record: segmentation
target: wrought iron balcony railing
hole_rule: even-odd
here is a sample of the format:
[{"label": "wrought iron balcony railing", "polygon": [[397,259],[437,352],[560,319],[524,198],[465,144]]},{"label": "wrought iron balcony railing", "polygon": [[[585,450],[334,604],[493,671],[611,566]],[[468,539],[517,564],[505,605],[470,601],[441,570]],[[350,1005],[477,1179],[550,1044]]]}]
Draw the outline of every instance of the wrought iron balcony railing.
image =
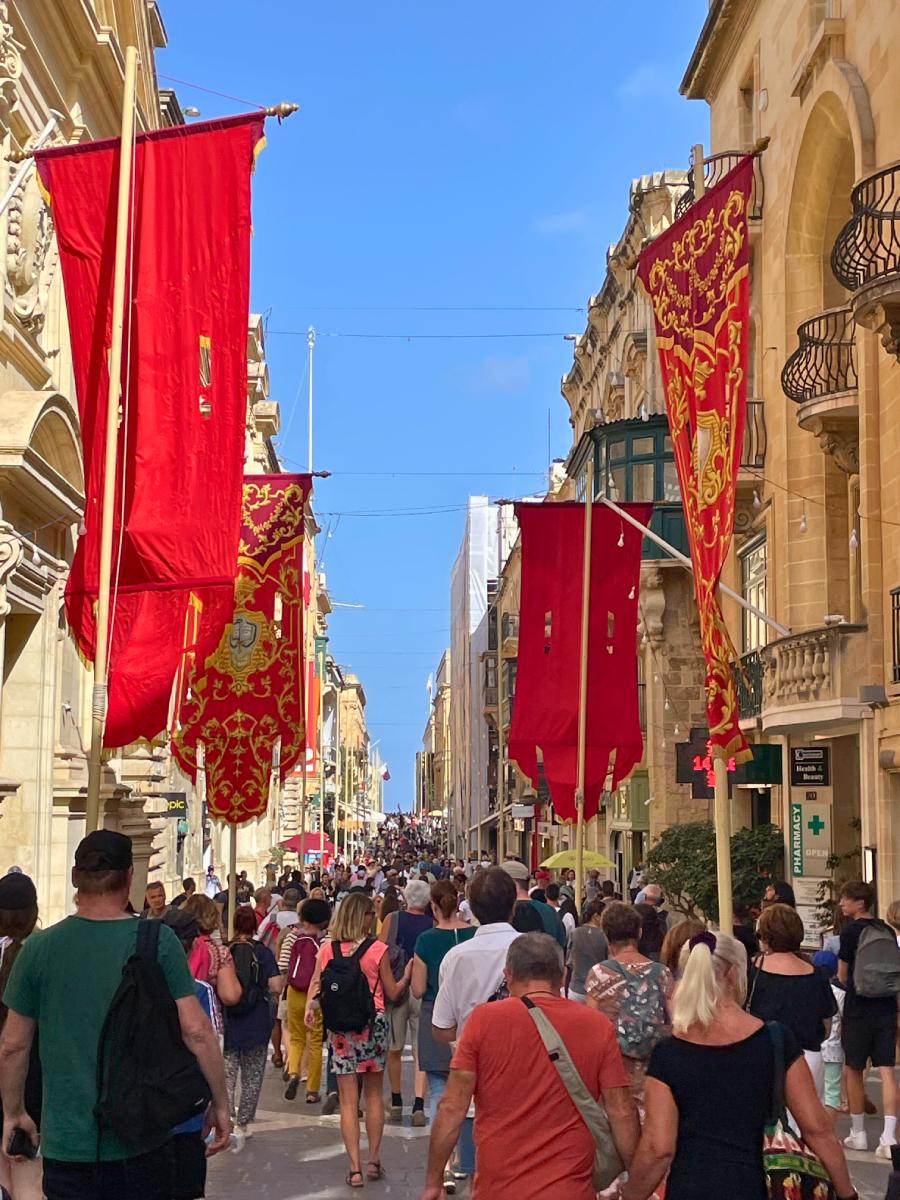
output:
[{"label": "wrought iron balcony railing", "polygon": [[[730,151],[712,155],[704,159],[704,169],[705,187],[707,191],[716,184],[743,159],[744,155],[741,151]],[[758,154],[754,159],[754,185],[750,199],[749,216],[751,220],[759,220],[762,215],[764,195],[764,184],[761,166],[761,159]],[[680,219],[694,202],[694,170],[692,166],[688,171],[687,188],[676,204],[675,219]]]},{"label": "wrought iron balcony railing", "polygon": [[732,672],[736,687],[740,718],[745,719],[759,716],[762,710],[763,698],[763,665],[759,651],[752,651],[742,656],[739,662],[732,664]]},{"label": "wrought iron balcony railing", "polygon": [[853,293],[879,278],[900,273],[900,163],[896,163],[864,179],[854,187],[851,195],[853,215],[838,235],[831,252],[831,270],[842,285]]},{"label": "wrought iron balcony railing", "polygon": [[857,389],[858,383],[853,317],[849,306],[827,310],[802,323],[798,328],[799,345],[786,361],[781,377],[782,387],[787,397],[799,404]]},{"label": "wrought iron balcony railing", "polygon": [[741,462],[741,468],[762,469],[765,465],[765,461],[767,445],[767,435],[765,421],[764,402],[760,400],[748,400],[746,407],[746,420]]}]

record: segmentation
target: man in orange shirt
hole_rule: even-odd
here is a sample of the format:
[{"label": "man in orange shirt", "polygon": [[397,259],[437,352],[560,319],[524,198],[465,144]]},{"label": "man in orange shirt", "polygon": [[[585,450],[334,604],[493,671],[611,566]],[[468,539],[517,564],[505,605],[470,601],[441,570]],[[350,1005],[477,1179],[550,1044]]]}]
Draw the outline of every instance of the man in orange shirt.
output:
[{"label": "man in orange shirt", "polygon": [[639,1137],[639,1125],[613,1027],[602,1014],[560,997],[564,966],[560,947],[546,933],[523,934],[510,945],[505,973],[511,998],[480,1005],[470,1015],[452,1061],[450,1078],[431,1133],[426,1181],[421,1200],[441,1200],[444,1170],[473,1097],[475,1102],[476,1175],[471,1200],[487,1200],[515,1196],[517,1200],[543,1200],[554,1194],[570,1200],[595,1200],[592,1176],[595,1141],[560,1078],[522,998],[526,996],[545,1013],[560,1035],[589,1092],[606,1107],[613,1139],[626,1166],[630,1163]]}]

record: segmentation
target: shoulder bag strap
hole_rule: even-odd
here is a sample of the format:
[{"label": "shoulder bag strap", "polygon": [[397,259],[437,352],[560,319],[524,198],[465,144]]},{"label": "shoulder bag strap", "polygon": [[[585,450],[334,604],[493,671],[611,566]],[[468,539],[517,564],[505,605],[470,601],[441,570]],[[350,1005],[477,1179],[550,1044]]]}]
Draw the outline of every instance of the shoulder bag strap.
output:
[{"label": "shoulder bag strap", "polygon": [[136,946],[136,952],[139,957],[151,962],[158,961],[159,921],[155,920],[145,920],[139,922]]},{"label": "shoulder bag strap", "polygon": [[595,1099],[583,1081],[560,1035],[544,1012],[527,997],[521,997],[567,1092],[592,1136],[597,1150],[603,1156],[604,1164],[611,1173],[609,1183],[625,1169],[613,1140],[606,1111]]},{"label": "shoulder bag strap", "polygon": [[359,945],[351,957],[358,962],[359,962],[374,944],[375,939],[369,938],[365,938]]},{"label": "shoulder bag strap", "polygon": [[341,959],[344,957],[340,940],[336,939],[332,939],[332,944],[333,958],[337,959]]},{"label": "shoulder bag strap", "polygon": [[750,964],[754,969],[753,983],[744,1005],[744,1010],[750,1012],[758,980],[761,973],[761,964],[762,956],[760,955],[753,959]]}]

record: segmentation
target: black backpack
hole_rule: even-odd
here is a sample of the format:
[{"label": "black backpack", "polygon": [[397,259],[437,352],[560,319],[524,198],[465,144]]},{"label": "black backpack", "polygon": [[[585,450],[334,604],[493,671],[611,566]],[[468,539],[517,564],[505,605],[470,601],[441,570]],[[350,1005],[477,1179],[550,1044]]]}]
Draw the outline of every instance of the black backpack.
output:
[{"label": "black backpack", "polygon": [[351,956],[345,958],[339,941],[332,941],[333,956],[321,973],[319,1000],[325,1029],[338,1033],[361,1032],[371,1026],[375,1018],[374,998],[367,979],[360,965],[360,960],[374,943],[374,939],[366,938]]},{"label": "black backpack", "polygon": [[110,1004],[99,1038],[96,1075],[97,1101],[94,1112],[98,1128],[97,1158],[103,1133],[111,1130],[134,1148],[136,1154],[147,1153],[165,1142],[173,1127],[204,1112],[213,1096],[193,1053],[183,1044],[177,1008],[157,959],[160,923],[151,919],[138,922],[136,949],[123,968],[121,982]]},{"label": "black backpack", "polygon": [[254,944],[247,942],[235,942],[230,947],[238,979],[242,987],[242,997],[233,1005],[225,1006],[226,1015],[234,1017],[242,1016],[253,1012],[265,995],[265,990],[260,978],[261,974],[259,958]]}]

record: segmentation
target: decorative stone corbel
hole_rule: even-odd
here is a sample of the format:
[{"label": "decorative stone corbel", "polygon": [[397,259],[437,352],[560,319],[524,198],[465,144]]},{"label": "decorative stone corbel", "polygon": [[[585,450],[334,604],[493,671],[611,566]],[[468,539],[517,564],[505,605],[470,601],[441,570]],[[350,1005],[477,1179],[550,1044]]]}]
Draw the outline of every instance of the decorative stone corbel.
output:
[{"label": "decorative stone corbel", "polygon": [[663,574],[657,563],[642,564],[640,580],[640,617],[638,633],[647,638],[651,646],[655,648],[661,644],[664,634],[664,615],[666,604],[666,597],[663,585]]},{"label": "decorative stone corbel", "polygon": [[817,437],[823,452],[831,456],[839,469],[848,475],[856,475],[859,471],[859,442],[858,433],[824,427],[817,431]]},{"label": "decorative stone corbel", "polygon": [[10,606],[7,599],[7,581],[9,577],[22,561],[23,555],[23,545],[12,526],[7,522],[0,522],[0,618],[5,617],[10,611]]}]

